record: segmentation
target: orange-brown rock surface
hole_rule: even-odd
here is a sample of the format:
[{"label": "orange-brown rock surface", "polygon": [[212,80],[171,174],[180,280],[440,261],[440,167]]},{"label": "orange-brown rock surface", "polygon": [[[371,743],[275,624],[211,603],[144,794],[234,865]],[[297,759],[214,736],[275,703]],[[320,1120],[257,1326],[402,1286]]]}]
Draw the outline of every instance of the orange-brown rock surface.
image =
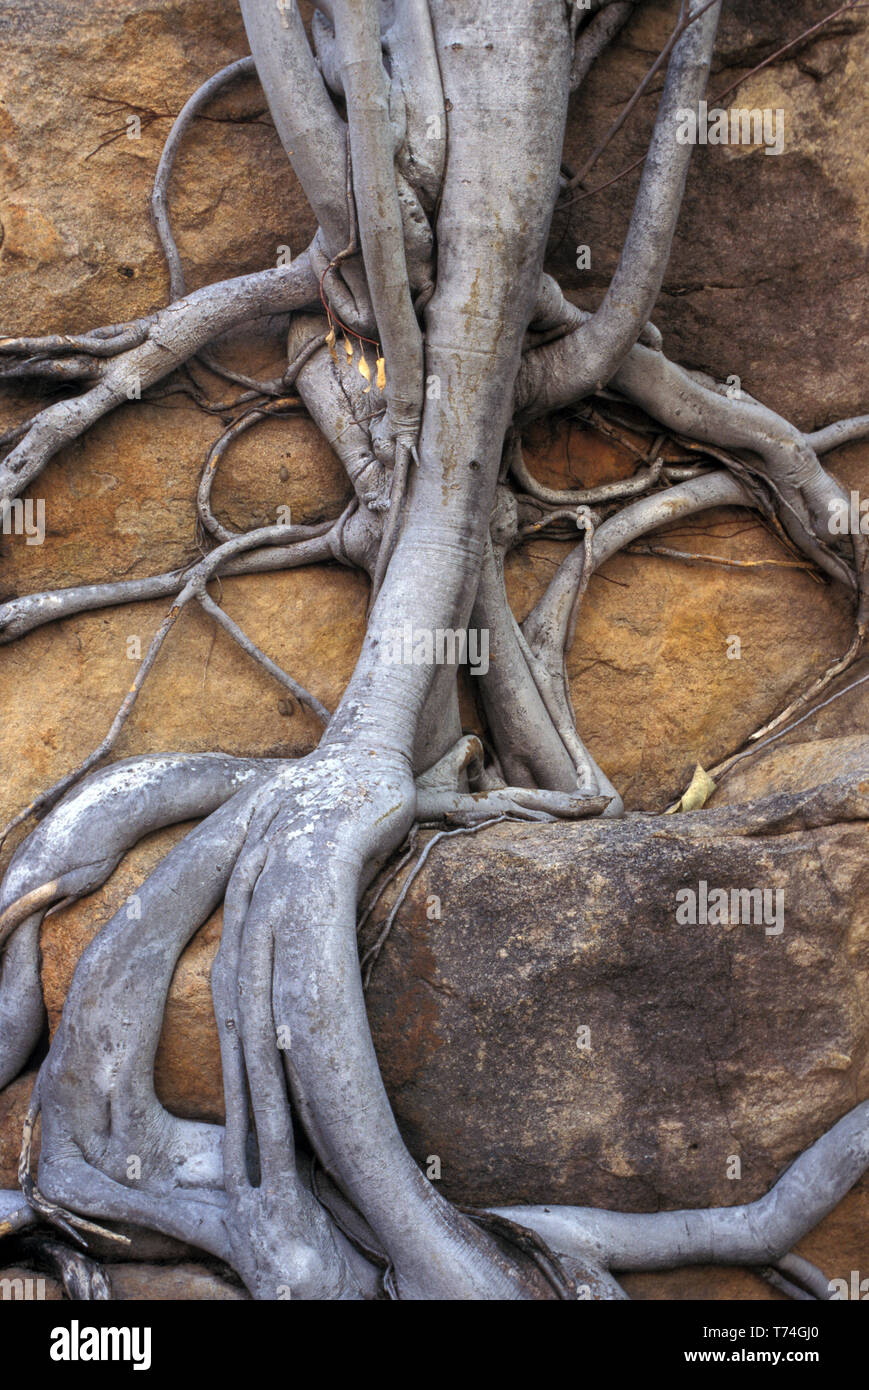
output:
[{"label": "orange-brown rock surface", "polygon": [[[146,208],[151,181],[172,117],[204,78],[247,50],[236,3],[40,0],[0,9],[0,272],[3,332],[73,331],[146,313],[165,302],[168,279]],[[754,78],[733,99],[786,111],[785,154],[727,149],[698,150],[656,320],[670,355],[741,383],[807,429],[865,408],[869,206],[865,168],[869,58],[852,18]],[[725,756],[842,652],[850,640],[850,612],[842,595],[797,566],[751,513],[716,512],[684,524],[660,543],[698,555],[742,561],[730,566],[641,553],[618,556],[591,583],[568,664],[580,731],[632,808],[660,810],[684,788],[697,761],[709,766]],[[30,494],[45,500],[47,535],[42,547],[0,536],[0,598],[37,589],[154,573],[183,564],[198,554],[193,506],[202,460],[223,424],[181,393],[123,407],[53,461]],[[166,606],[150,603],[73,617],[0,650],[0,822],[86,755],[108,726],[131,676],[130,637],[146,646]],[[274,264],[281,247],[303,248],[313,231],[310,214],[278,144],[255,81],[235,85],[193,126],[170,186],[172,215],[191,287]],[[281,712],[282,692],[198,611],[187,613],[159,660],[117,749],[117,757],[166,748],[297,755],[314,746],[319,725],[308,714]],[[336,566],[224,581],[224,605],[253,638],[330,707],[340,698],[364,633],[366,586],[358,576]],[[221,463],[214,492],[215,511],[234,528],[263,524],[287,504],[298,522],[336,515],[348,493],[341,469],[309,420],[295,415],[260,424],[236,442]],[[188,947],[173,982],[156,1070],[158,1093],[181,1113],[219,1119],[223,1105],[207,976],[220,931],[216,916]],[[820,712],[772,752],[735,769],[712,799],[715,806],[818,780],[856,753],[869,706],[868,684]],[[636,182],[634,174],[555,219],[550,265],[580,304],[596,304],[616,261]],[[444,1000],[429,984],[433,944],[412,934],[422,881],[411,897],[411,924],[395,934],[406,972],[395,1000],[376,1005],[375,1028],[400,1115],[407,1045],[458,1035],[457,1024],[437,1023]],[[565,154],[578,167],[649,64],[671,22],[672,5],[643,7],[574,106]],[[48,920],[43,936],[44,984],[54,1025],[76,961],[88,940],[180,833],[178,828],[142,842],[99,893]],[[630,456],[572,420],[537,427],[526,443],[529,467],[550,486],[591,486],[631,471]],[[723,24],[713,91],[722,90],[784,40],[780,6],[734,6]],[[835,1274],[839,1260],[865,1263],[865,1191],[842,1204],[803,1250]],[[633,1296],[761,1297],[750,1275],[695,1272],[627,1280]],[[533,540],[509,560],[507,588],[519,618],[531,607],[566,550],[562,544]],[[30,1083],[20,1080],[0,1096],[0,1186],[14,1182],[20,1120]],[[593,179],[603,184],[642,153],[655,106],[648,101],[597,164]],[[280,362],[280,324],[255,341],[243,338],[220,351],[244,371],[271,372]],[[867,488],[869,446],[839,449],[828,461],[846,487]],[[740,1112],[751,1147],[773,1122],[750,1085]],[[662,1186],[628,1150],[608,1160],[617,1179],[648,1182],[654,1200]],[[809,998],[818,970],[807,928],[793,980]],[[831,1095],[864,1084],[857,1024],[853,1070],[830,1071]],[[9,392],[1,403],[0,428],[29,414],[37,398]],[[855,913],[845,953],[862,980],[867,946]],[[788,34],[822,17],[812,0],[788,9]],[[858,902],[856,851],[831,848]],[[575,270],[575,245],[592,247],[592,271]],[[771,1143],[764,1182],[789,1148]],[[606,1106],[586,1117],[591,1130],[610,1126]],[[777,1077],[770,1054],[759,1055],[758,1077]],[[432,1049],[413,1084],[424,1089]],[[226,389],[200,370],[215,399]],[[740,659],[727,656],[731,637],[740,637]],[[798,1087],[779,1115],[802,1104]]]}]

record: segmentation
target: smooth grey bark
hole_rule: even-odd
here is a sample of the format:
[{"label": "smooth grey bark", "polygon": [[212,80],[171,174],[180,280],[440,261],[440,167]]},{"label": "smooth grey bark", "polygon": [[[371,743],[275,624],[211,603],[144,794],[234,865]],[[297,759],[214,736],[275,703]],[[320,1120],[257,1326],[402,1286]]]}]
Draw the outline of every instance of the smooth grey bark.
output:
[{"label": "smooth grey bark", "polygon": [[279,6],[266,0],[240,0],[240,7],[257,72],[264,89],[277,133],[319,224],[329,255],[335,256],[350,242],[351,224],[346,194],[347,164],[346,127],[330,99],[310,47],[296,4]]},{"label": "smooth grey bark", "polygon": [[[475,1218],[450,1206],[411,1159],[391,1112],[368,1029],[355,928],[359,899],[420,820],[457,821],[464,835],[490,819],[621,814],[621,799],[578,735],[564,660],[592,571],[636,536],[709,505],[752,505],[779,516],[800,548],[863,602],[866,560],[857,543],[834,550],[822,525],[828,501],[841,495],[814,452],[865,432],[865,418],[805,436],[753,400],[731,403],[715,385],[668,362],[648,318],[664,272],[691,151],[675,142],[674,111],[702,96],[720,5],[693,0],[675,47],[620,267],[596,315],[575,310],[542,265],[557,190],[577,16],[569,5],[533,0],[506,13],[497,0],[409,0],[403,4],[325,0],[314,26],[316,61],[294,5],[241,0],[255,64],[281,139],[321,227],[310,248],[290,266],[200,290],[143,321],[69,337],[0,340],[11,373],[97,383],[79,397],[50,406],[17,434],[0,474],[6,494],[22,489],[58,450],[126,396],[131,374],[149,386],[236,324],[291,310],[287,374],[271,384],[236,374],[254,415],[291,380],[347,472],[355,498],[339,519],[314,528],[269,527],[235,537],[211,513],[212,452],[200,485],[199,516],[219,545],[185,572],[16,598],[0,608],[0,640],[13,640],[44,622],[131,599],[176,597],[142,669],[146,671],[182,605],[194,599],[281,682],[296,685],[216,607],[205,586],[217,574],[251,573],[328,559],[359,567],[372,578],[372,605],[359,663],[316,751],[299,761],[176,757],[134,760],[79,779],[111,747],[118,720],[95,754],[30,808],[67,794],[17,851],[0,895],[0,935],[8,935],[0,987],[3,1079],[23,1066],[41,1025],[37,938],[45,911],[100,884],[141,833],[195,815],[206,817],[144,882],[136,918],[122,908],[83,954],[31,1106],[44,1116],[38,1180],[22,1167],[26,1204],[0,1193],[0,1233],[40,1219],[81,1234],[91,1221],[134,1222],[195,1243],[233,1264],[257,1298],[374,1298],[540,1299],[573,1296],[583,1282],[600,1297],[624,1297],[609,1269],[656,1266],[701,1248],[718,1260],[754,1258],[757,1248],[736,1237],[754,1215],[680,1214],[698,1239],[683,1241],[673,1220],[517,1209]],[[653,459],[630,481],[581,499],[540,488],[516,453],[516,425],[602,387],[644,407],[656,426],[701,445],[726,468],[690,477]],[[156,1102],[152,1067],[169,981],[183,945],[222,898],[225,925],[213,982],[228,1117],[224,1127],[180,1121]],[[384,657],[394,631],[464,631],[471,622],[491,633],[496,656],[481,685],[491,749],[460,731],[455,661],[395,664]],[[856,1109],[802,1160],[809,1185],[782,1178],[789,1220],[775,1229],[774,1249],[815,1221],[865,1164],[866,1107]],[[585,533],[521,627],[507,604],[502,557],[528,533],[573,520]],[[176,123],[158,175],[154,214],[176,288],[184,282],[169,223],[168,178],[185,123],[226,77],[227,69],[192,98]],[[832,788],[807,809],[819,824],[847,813],[853,790]],[[325,1174],[320,1187],[296,1151],[293,1124],[301,1124]],[[360,352],[383,345],[385,381],[359,376]],[[579,31],[578,62],[604,46],[592,23]],[[602,34],[626,7],[598,7]],[[735,833],[751,833],[751,809],[734,814]],[[143,1162],[137,1179],[126,1171],[130,1153]]]},{"label": "smooth grey bark", "polygon": [[[41,471],[59,449],[79,437],[98,419],[119,404],[131,400],[189,358],[204,344],[238,325],[268,314],[302,308],[317,302],[318,284],[307,254],[287,265],[205,287],[152,316],[143,341],[104,361],[97,384],[83,395],[48,406],[33,419],[26,434],[0,464],[0,501],[16,497]],[[15,339],[0,340],[0,353],[14,350]]]},{"label": "smooth grey bark", "polygon": [[575,45],[570,78],[571,91],[578,90],[584,82],[594,63],[628,20],[636,6],[636,0],[616,0],[597,11],[580,35]]},{"label": "smooth grey bark", "polygon": [[422,335],[413,306],[394,164],[393,133],[389,118],[389,86],[383,62],[380,38],[380,6],[377,0],[335,0],[334,13],[339,60],[347,104],[354,191],[362,252],[386,368],[386,391],[391,429],[408,447],[415,446],[422,413],[423,375]]},{"label": "smooth grey bark", "polygon": [[720,0],[710,5],[707,0],[690,0],[687,17],[691,22],[675,45],[630,223],[620,259],[600,307],[577,332],[581,391],[591,391],[605,386],[635,343],[652,310],[662,284],[681,204],[691,156],[691,146],[677,142],[678,110],[696,107],[705,89],[721,10]]},{"label": "smooth grey bark", "polygon": [[617,1272],[673,1268],[682,1265],[712,1263],[760,1265],[778,1261],[843,1198],[869,1165],[869,1101],[855,1107],[792,1164],[767,1195],[753,1203],[703,1211],[674,1211],[645,1214],[607,1212],[589,1208],[557,1207],[511,1207],[495,1209],[498,1213],[538,1231],[557,1252],[587,1258]]},{"label": "smooth grey bark", "polygon": [[265,776],[273,764],[261,761],[229,758],[218,754],[197,755],[157,755],[122,761],[96,774],[68,796],[19,847],[8,866],[0,891],[0,921],[26,895],[50,885],[40,905],[11,929],[14,934],[0,962],[0,1087],[5,1086],[21,1069],[37,1041],[44,1019],[38,957],[38,934],[45,912],[58,903],[87,895],[106,881],[125,853],[146,834],[171,824],[208,815],[245,783]]}]

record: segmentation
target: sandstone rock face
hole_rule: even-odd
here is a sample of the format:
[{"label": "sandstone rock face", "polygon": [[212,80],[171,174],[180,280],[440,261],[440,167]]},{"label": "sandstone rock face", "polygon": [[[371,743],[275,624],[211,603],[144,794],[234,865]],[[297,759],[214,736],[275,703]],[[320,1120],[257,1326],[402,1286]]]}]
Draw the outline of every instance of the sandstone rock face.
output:
[{"label": "sandstone rock face", "polygon": [[[462,1201],[583,1201],[633,1209],[751,1199],[869,1087],[865,1060],[869,948],[867,934],[866,826],[860,821],[760,834],[745,834],[742,821],[725,808],[664,821],[635,815],[617,824],[493,826],[466,842],[443,842],[412,886],[372,978],[368,1003],[383,1072],[406,1137],[419,1157],[440,1156],[445,1189]],[[221,1118],[219,1057],[207,976],[220,936],[217,913],[185,951],[173,980],[156,1071],[158,1092],[171,1109],[194,1118]],[[88,941],[183,831],[179,827],[143,842],[100,892],[49,919],[43,931],[44,987],[51,1025],[56,1026],[75,962]],[[768,894],[763,920],[754,902],[742,907],[743,923],[680,922],[678,893],[704,881],[711,889],[760,889]],[[376,936],[404,879],[386,891],[369,929]],[[740,1188],[726,1174],[733,1154],[741,1158]]]},{"label": "sandstone rock face", "polygon": [[[39,629],[3,652],[0,661],[0,699],[4,712],[4,817],[86,757],[108,729],[139,662],[126,656],[130,650],[144,654],[166,607],[151,603],[117,608]],[[285,690],[255,665],[227,635],[191,605],[155,666],[134,713],[134,724],[117,747],[118,757],[150,751],[220,751],[267,756],[300,756],[315,747],[323,726],[293,702],[286,715]],[[355,575],[338,567],[314,571],[290,571],[261,582],[260,577],[243,577],[223,583],[224,606],[254,640],[330,708],[334,708],[352,670],[364,630],[366,589]]]},{"label": "sandstone rock face", "polygon": [[[148,312],[164,301],[169,280],[146,209],[156,163],[175,114],[206,77],[249,51],[237,4],[124,3],[108,0],[83,8],[67,0],[39,0],[26,8],[4,3],[0,16],[5,68],[2,105],[4,276],[9,285],[10,332],[55,332],[118,321],[117,307],[123,299],[122,319]],[[237,82],[196,124],[177,164],[171,191],[174,224],[190,287],[274,264],[282,243],[301,251],[316,228],[275,134],[256,81]]]},{"label": "sandstone rock face", "polygon": [[[509,1187],[514,1200],[578,1202],[637,1210],[749,1200],[761,1193],[790,1160],[869,1089],[865,1059],[869,953],[865,824],[749,836],[723,832],[720,811],[664,822],[634,817],[617,826],[491,827],[468,844],[447,840],[431,856],[426,874],[414,883],[371,980],[370,1005],[384,1076],[414,1153],[440,1155],[445,1191],[480,1205]],[[679,891],[758,888],[770,893],[768,921],[721,925],[679,922]],[[727,1175],[732,1155],[741,1159],[739,1184]]]},{"label": "sandstone rock face", "polygon": [[[133,1262],[113,1265],[107,1272],[113,1301],[249,1301],[249,1296],[246,1291],[216,1274],[206,1266],[195,1262],[167,1265]],[[50,1275],[40,1275],[30,1267],[13,1265],[0,1269],[0,1301],[27,1301],[34,1299],[49,1301],[65,1301],[65,1295],[61,1281]]]},{"label": "sandstone rock face", "polygon": [[[377,1047],[400,1122],[417,1157],[440,1156],[444,1190],[459,1199],[592,1201],[632,1208],[747,1200],[867,1089],[865,825],[856,822],[760,837],[692,836],[681,823],[635,819],[620,827],[501,827],[440,847],[409,895],[373,977],[370,1006]],[[41,0],[0,6],[0,269],[4,332],[73,331],[146,313],[165,302],[169,282],[146,209],[150,185],[172,117],[205,77],[248,50],[236,3]],[[741,384],[807,429],[865,409],[867,182],[857,152],[866,147],[869,54],[852,17],[742,86],[731,100],[785,111],[784,154],[716,147],[696,150],[681,224],[656,317],[669,355]],[[797,566],[752,514],[729,510],[696,517],[655,541],[735,566],[634,553],[615,557],[591,583],[568,664],[580,732],[634,810],[659,811],[686,787],[695,763],[714,765],[799,692],[849,645],[852,615],[843,595]],[[46,502],[45,544],[0,536],[0,595],[170,570],[197,556],[194,499],[204,456],[224,425],[182,394],[122,407],[54,460],[29,494]],[[107,729],[134,670],[130,638],[145,648],[166,607],[151,603],[84,615],[38,631],[0,653],[0,822],[84,757]],[[281,247],[304,248],[315,228],[253,80],[231,87],[190,131],[171,183],[172,216],[191,288],[274,264]],[[116,750],[117,757],[169,748],[294,757],[314,747],[320,726],[305,713],[281,713],[282,692],[196,609],[173,632]],[[348,680],[363,636],[367,584],[348,570],[329,567],[225,581],[223,602],[259,645],[332,708]],[[216,514],[237,529],[274,520],[281,505],[303,523],[338,514],[349,493],[340,466],[309,420],[298,414],[256,425],[222,459],[213,494]],[[220,935],[219,913],[197,933],[175,972],[156,1069],[157,1093],[177,1113],[219,1121],[224,1110],[208,974]],[[816,713],[791,736],[735,768],[712,798],[713,809],[866,768],[869,683]],[[549,265],[579,304],[597,304],[617,259],[638,176],[634,173],[555,218]],[[677,6],[642,6],[571,111],[565,156],[579,168],[664,41]],[[79,953],[184,830],[178,827],[139,844],[100,893],[49,919],[43,932],[43,976],[53,1029]],[[549,486],[590,486],[633,471],[631,454],[567,417],[528,434],[528,467]],[[813,0],[782,7],[735,0],[726,13],[711,92],[721,91],[825,11]],[[786,930],[677,925],[674,893],[699,882],[785,891]],[[868,1262],[865,1183],[800,1247],[833,1276]],[[625,1279],[633,1297],[774,1296],[750,1274],[700,1271]],[[206,1268],[186,1274],[128,1265],[117,1297],[231,1297]],[[567,547],[533,539],[508,562],[509,597],[521,619],[545,587]],[[15,1186],[20,1125],[32,1076],[0,1094],[0,1186]],[[280,368],[283,320],[219,348],[242,371],[271,373]],[[643,153],[655,108],[647,98],[591,175],[601,185]],[[867,491],[869,445],[840,448],[828,462],[845,487]],[[0,430],[33,412],[39,398],[7,391],[0,402]],[[236,392],[199,369],[215,400]],[[576,245],[591,246],[592,271],[576,270]],[[731,1155],[741,1158],[741,1179],[725,1176]]]},{"label": "sandstone rock face", "polygon": [[[751,824],[727,806],[667,820],[634,815],[617,824],[492,826],[466,842],[443,841],[411,888],[373,973],[368,1008],[384,1078],[405,1138],[421,1164],[439,1158],[443,1191],[470,1204],[555,1201],[642,1210],[751,1201],[766,1191],[789,1163],[869,1090],[866,1029],[869,1016],[869,890],[866,822],[844,809],[841,822],[797,829],[793,793],[754,801]],[[220,916],[215,913],[181,958],[172,984],[155,1072],[158,1094],[174,1112],[195,1118],[222,1119],[219,1054],[207,976],[219,942]],[[100,892],[50,919],[43,932],[44,986],[52,1029],[56,1025],[75,962],[92,936],[182,833],[180,826],[142,842]],[[869,1183],[865,1182],[799,1248],[834,1277],[866,1262]],[[804,744],[780,752],[780,782],[797,790],[813,785],[806,771],[815,761],[837,770],[865,796],[869,789],[869,739]],[[690,1271],[679,1275],[631,1277],[631,1296],[753,1298],[766,1291],[751,1274]],[[766,917],[746,905],[741,922],[679,921],[680,890],[699,887],[766,891]],[[388,887],[365,936],[378,934],[404,880]]]},{"label": "sandstone rock face", "polygon": [[110,1269],[109,1274],[113,1298],[119,1301],[246,1301],[250,1298],[245,1289],[232,1284],[199,1263],[186,1263],[175,1265],[159,1265],[134,1262],[127,1264],[117,1264]]},{"label": "sandstone rock face", "polygon": [[[235,0],[208,7],[102,1],[84,11],[67,0],[44,0],[34,7],[0,6],[2,53],[0,250],[5,332],[72,331],[149,312],[165,301],[168,280],[147,210],[149,189],[171,117],[204,79],[247,49]],[[680,231],[657,316],[672,355],[726,377],[735,372],[747,388],[808,428],[864,407],[864,260],[869,222],[863,170],[849,155],[866,110],[866,53],[852,18],[742,87],[733,100],[780,106],[786,112],[786,149],[776,158],[734,147],[697,149]],[[848,645],[850,618],[844,596],[789,567],[729,568],[633,554],[616,557],[592,583],[568,665],[581,732],[632,808],[660,809],[681,791],[696,761],[712,764],[733,749]],[[19,536],[0,538],[0,598],[36,589],[160,572],[195,558],[194,498],[204,454],[223,426],[177,393],[156,404],[135,403],[118,410],[51,463],[33,491],[46,505],[45,545],[27,547]],[[313,231],[312,220],[265,112],[261,91],[251,79],[228,89],[191,129],[169,190],[173,219],[191,287],[274,264],[280,247],[303,248]],[[3,820],[87,753],[129,684],[128,638],[146,643],[165,609],[156,603],[71,619],[3,651],[0,816]],[[117,749],[118,756],[172,748],[299,754],[313,746],[318,726],[306,716],[282,717],[278,691],[197,613],[175,632]],[[347,572],[319,569],[226,582],[227,608],[259,642],[327,704],[338,699],[362,640],[365,585]],[[232,445],[217,474],[214,509],[230,526],[273,521],[282,505],[300,522],[337,514],[348,492],[338,463],[309,420],[289,417],[261,423]],[[635,173],[555,219],[551,266],[583,304],[596,303],[616,259],[636,180]],[[667,31],[672,6],[642,7],[570,113],[566,154],[577,161],[597,142]],[[529,464],[550,485],[589,485],[631,471],[630,456],[567,421],[530,441]],[[753,517],[731,511],[697,518],[667,542],[679,549],[743,560],[788,559]],[[730,84],[781,42],[779,13],[736,5],[723,22],[718,88]],[[565,546],[527,543],[509,565],[511,597],[521,618],[552,574]],[[274,372],[280,361],[280,322],[225,349],[225,359],[247,371]],[[643,150],[655,103],[646,101],[594,170],[603,182]],[[869,468],[869,448],[858,444],[836,451],[831,466],[847,487],[860,486]],[[810,0],[789,10],[794,35],[821,17]],[[5,419],[14,422],[34,409],[35,397],[7,394]],[[573,245],[592,246],[592,272],[577,272]],[[741,208],[740,235],[711,236],[710,228],[732,228],[733,207]],[[867,707],[860,692],[847,701],[852,721]],[[200,370],[217,399],[234,393]],[[733,634],[743,641],[740,661],[726,656]]]},{"label": "sandstone rock face", "polygon": [[711,806],[729,804],[734,805],[764,796],[773,788],[802,791],[817,785],[823,780],[869,770],[869,737],[863,733],[835,738],[818,738],[811,741],[799,741],[799,733],[795,730],[793,735],[734,766],[730,772],[721,776],[718,785],[709,802]]},{"label": "sandstone rock face", "polygon": [[[617,554],[592,579],[567,664],[580,733],[631,809],[662,810],[687,786],[696,763],[711,767],[735,749],[826,669],[849,644],[852,621],[847,601],[830,587],[817,585],[803,569],[779,568],[783,552],[752,514],[732,510],[706,513],[657,534],[653,543],[695,554],[741,561],[773,560],[773,565],[746,568],[694,563],[644,554]],[[536,540],[508,560],[508,594],[518,618],[523,618],[544,590],[567,547]],[[852,719],[865,709],[865,687],[848,698]]]}]

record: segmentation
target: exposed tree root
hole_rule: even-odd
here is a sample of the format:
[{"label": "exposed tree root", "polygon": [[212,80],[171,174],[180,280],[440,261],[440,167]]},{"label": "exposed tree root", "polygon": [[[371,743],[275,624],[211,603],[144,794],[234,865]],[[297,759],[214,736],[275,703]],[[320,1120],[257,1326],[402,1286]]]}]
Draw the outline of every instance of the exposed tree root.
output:
[{"label": "exposed tree root", "polygon": [[[78,378],[97,380],[86,394],[49,405],[30,421],[27,429],[0,465],[0,500],[14,498],[40,474],[48,462],[61,448],[78,438],[97,420],[118,405],[138,398],[142,392],[191,357],[202,345],[240,324],[266,315],[305,307],[317,301],[317,282],[307,254],[288,265],[206,287],[152,316],[141,339],[139,324],[135,330],[135,345],[125,347],[125,330],[108,339],[97,338],[101,353],[85,355]],[[55,338],[28,342],[26,362],[34,362],[34,375],[45,375],[46,363],[65,360],[51,357]],[[6,340],[7,351],[15,352],[17,340]],[[117,352],[105,358],[106,344],[113,344]]]},{"label": "exposed tree root", "polygon": [[[232,1265],[257,1299],[623,1299],[614,1273],[710,1261],[758,1266],[795,1296],[825,1297],[823,1274],[789,1252],[869,1166],[869,1103],[858,1105],[793,1165],[764,1199],[743,1207],[635,1216],[576,1207],[456,1209],[426,1179],[404,1145],[387,1099],[368,1028],[363,990],[413,878],[440,839],[503,821],[621,815],[621,798],[578,734],[565,663],[590,577],[610,556],[661,526],[710,506],[751,507],[813,567],[844,586],[855,604],[855,638],[845,658],[760,733],[776,728],[857,658],[865,638],[869,581],[865,538],[832,536],[829,511],[844,495],[817,455],[869,432],[865,415],[806,435],[757,402],[667,361],[650,318],[666,267],[691,153],[674,136],[674,112],[703,98],[721,0],[684,0],[676,30],[652,72],[667,68],[663,95],[621,260],[596,313],[575,309],[542,264],[558,190],[583,180],[561,166],[567,96],[629,16],[631,4],[594,5],[587,25],[577,7],[533,0],[506,13],[496,1],[407,0],[384,16],[375,0],[323,0],[313,25],[315,59],[296,6],[241,0],[253,56],[222,70],[192,97],[171,129],[151,204],[169,267],[172,304],[147,318],[75,335],[0,339],[3,375],[87,386],[4,435],[0,499],[14,497],[95,420],[188,362],[232,327],[291,312],[286,373],[267,383],[202,360],[248,390],[233,404],[251,406],[210,449],[197,503],[208,553],[190,567],[150,578],[20,596],[0,606],[0,643],[55,619],[133,600],[174,598],[108,734],[90,756],[17,816],[49,812],[14,854],[0,892],[0,1086],[22,1069],[43,1028],[37,940],[48,912],[99,887],[142,834],[187,819],[200,820],[90,943],[79,963],[31,1104],[18,1194],[0,1193],[0,1236],[48,1223],[79,1243],[108,1223],[147,1228],[195,1244]],[[290,265],[187,293],[166,205],[173,157],[193,115],[228,79],[256,70],[279,133],[320,226],[312,245]],[[180,755],[134,759],[85,776],[112,748],[166,636],[192,599],[327,726],[318,749],[299,761]],[[328,561],[356,566],[372,579],[367,633],[355,672],[334,715],[277,666],[212,599],[210,579]],[[236,535],[215,518],[209,497],[217,461],[238,433],[302,400],[343,465],[355,495],[340,518],[312,527],[274,526]],[[226,1126],[181,1120],[157,1101],[152,1073],[171,976],[187,942],[222,900],[225,926],[211,982],[223,1064]],[[593,423],[612,432],[613,401],[643,408],[651,438],[632,478],[591,489],[546,489],[526,469],[519,434],[525,420],[594,395]],[[761,803],[715,812],[685,833],[742,835],[866,816],[865,793],[845,780],[790,799],[775,814]],[[507,603],[503,558],[531,535],[582,534],[521,626]],[[456,685],[469,627],[488,634],[492,661],[477,673],[487,737],[462,734]],[[420,825],[435,827],[379,935],[359,960],[357,913],[414,854]],[[99,1270],[42,1242],[76,1296],[101,1296]],[[31,1128],[42,1111],[39,1174],[30,1173]],[[411,656],[390,660],[396,634],[410,633]],[[313,1164],[296,1149],[296,1124],[316,1156]],[[425,643],[450,640],[437,657]]]},{"label": "exposed tree root", "polygon": [[705,1210],[662,1212],[644,1215],[600,1211],[592,1208],[540,1207],[497,1208],[498,1213],[537,1230],[555,1251],[588,1259],[619,1272],[674,1268],[682,1265],[715,1263],[753,1265],[782,1262],[796,1243],[827,1215],[869,1167],[869,1101],[855,1107],[791,1165],[766,1196],[751,1204]]},{"label": "exposed tree root", "polygon": [[[0,890],[0,912],[17,916],[16,906],[42,889],[44,903],[88,895],[107,880],[126,851],[143,836],[164,826],[209,814],[240,787],[266,775],[273,763],[212,754],[192,755],[177,754],[130,759],[96,773],[74,791],[33,831],[12,857]],[[0,965],[0,1086],[6,1085],[24,1065],[42,1029],[43,1011],[38,965],[38,934],[46,906],[41,906],[14,928]],[[46,884],[56,885],[51,896],[43,890]]]}]

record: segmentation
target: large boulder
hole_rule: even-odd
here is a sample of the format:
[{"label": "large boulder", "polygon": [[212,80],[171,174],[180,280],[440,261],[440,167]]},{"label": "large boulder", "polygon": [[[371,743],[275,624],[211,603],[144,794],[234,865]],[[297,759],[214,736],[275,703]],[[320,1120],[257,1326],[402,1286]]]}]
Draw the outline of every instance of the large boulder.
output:
[{"label": "large boulder", "polygon": [[[719,1203],[753,1197],[869,1088],[865,1057],[869,1011],[869,866],[866,823],[842,800],[841,824],[828,814],[806,829],[799,792],[667,819],[634,814],[618,823],[505,824],[441,843],[413,882],[372,975],[368,1007],[385,1080],[408,1142],[418,1157],[439,1156],[445,1189],[462,1201],[584,1201],[626,1208]],[[182,956],[171,988],[156,1072],[158,1090],[169,1107],[190,1117],[222,1118],[222,1088],[208,976],[221,934],[219,912],[203,927]],[[52,916],[43,929],[43,980],[53,1030],[81,950],[184,830],[179,827],[143,841],[99,893]],[[743,920],[718,923],[708,906],[714,889],[761,891],[766,897],[738,900]],[[852,782],[859,797],[869,790],[869,740],[864,740],[848,774],[809,796],[819,799]],[[404,878],[400,876],[384,895],[365,933],[379,933]],[[694,921],[684,891],[699,895]]]},{"label": "large boulder", "polygon": [[[452,1199],[470,1203],[567,1202],[640,1211],[750,1201],[763,1194],[791,1161],[869,1091],[869,840],[869,738],[825,741],[783,749],[767,772],[795,788],[732,806],[720,788],[713,809],[665,818],[635,814],[615,823],[504,824],[440,843],[414,879],[375,966],[368,994],[369,1015],[384,1079],[407,1144]],[[181,1115],[220,1121],[223,1111],[219,1053],[208,979],[221,934],[217,912],[183,953],[172,982],[155,1072],[158,1095]],[[99,893],[52,916],[43,929],[43,981],[53,1031],[80,951],[186,828],[180,826],[142,842]],[[866,1255],[867,1183],[802,1247],[835,1275]],[[636,1282],[636,1296],[690,1297],[697,1284],[674,1276],[666,1283]],[[387,889],[366,930],[365,942],[379,935],[409,869]],[[750,1297],[743,1275],[713,1286],[719,1297]],[[832,782],[814,788],[809,770],[816,762],[841,774]],[[726,889],[729,920],[719,922],[708,904]]]}]

